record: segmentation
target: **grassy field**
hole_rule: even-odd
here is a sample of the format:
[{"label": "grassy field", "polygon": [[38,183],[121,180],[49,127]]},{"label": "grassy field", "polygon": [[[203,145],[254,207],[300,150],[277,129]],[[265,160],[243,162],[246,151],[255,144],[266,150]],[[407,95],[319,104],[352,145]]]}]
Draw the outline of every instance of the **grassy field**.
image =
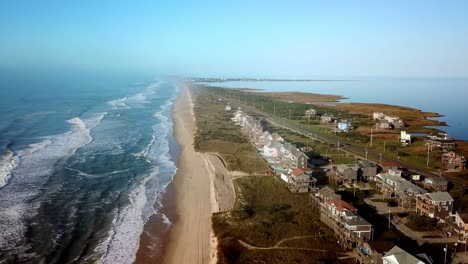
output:
[{"label": "grassy field", "polygon": [[235,180],[235,186],[238,198],[234,211],[214,214],[212,218],[214,232],[219,240],[220,258],[218,263],[347,263],[338,259],[343,253],[336,243],[332,231],[322,225],[319,219],[319,212],[313,209],[310,203],[308,194],[292,194],[281,180],[276,177],[271,176],[267,177],[246,177]]},{"label": "grassy field", "polygon": [[263,160],[257,153],[252,146],[241,133],[239,127],[235,126],[232,120],[233,112],[224,110],[224,104],[218,101],[217,98],[209,94],[203,89],[193,89],[194,99],[194,110],[196,118],[197,130],[195,137],[195,150],[202,152],[215,152],[219,153],[227,163],[229,171],[241,171],[251,173],[264,174],[268,169]]}]

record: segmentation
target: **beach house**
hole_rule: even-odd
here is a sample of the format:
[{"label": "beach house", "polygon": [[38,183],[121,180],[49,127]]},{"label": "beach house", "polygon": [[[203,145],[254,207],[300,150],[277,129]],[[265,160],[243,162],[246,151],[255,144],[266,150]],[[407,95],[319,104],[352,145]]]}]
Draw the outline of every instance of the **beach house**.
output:
[{"label": "beach house", "polygon": [[383,264],[429,264],[426,262],[422,261],[416,257],[410,254],[399,247],[395,246],[383,256],[382,259]]},{"label": "beach house", "polygon": [[450,217],[449,224],[450,222],[450,231],[457,233],[459,241],[465,241],[463,242],[467,243],[468,237],[468,213],[464,213],[456,212],[455,214],[451,214]]},{"label": "beach house", "polygon": [[464,156],[457,155],[455,152],[451,151],[450,152],[444,153],[442,155],[442,161],[443,167],[447,170],[455,170],[460,171],[466,169],[466,160]]},{"label": "beach house", "polygon": [[416,212],[417,214],[430,217],[432,218],[436,218],[443,221],[452,213],[454,200],[448,192],[434,192],[432,193],[428,193],[422,194],[417,196]]},{"label": "beach house", "polygon": [[377,165],[367,160],[359,160],[357,163],[358,167],[359,167],[357,175],[358,175],[358,179],[372,182],[375,181],[375,177],[377,173]]},{"label": "beach house", "polygon": [[303,152],[298,149],[294,147],[293,146],[290,153],[292,153],[288,156],[288,160],[289,166],[291,169],[300,168],[306,168],[308,165],[308,157]]},{"label": "beach house", "polygon": [[426,189],[433,191],[447,191],[448,183],[448,182],[445,178],[441,177],[431,177],[429,178],[425,178],[423,183],[423,187]]},{"label": "beach house", "polygon": [[405,131],[401,131],[400,134],[400,143],[404,146],[408,146],[412,141],[411,134],[410,134]]},{"label": "beach house", "polygon": [[316,115],[316,110],[314,109],[309,109],[305,111],[305,118],[314,118]]},{"label": "beach house", "polygon": [[426,144],[431,148],[439,148],[445,150],[450,150],[455,149],[456,145],[454,139],[450,137],[447,133],[437,133],[439,134],[432,135],[428,135],[426,138]]},{"label": "beach house", "polygon": [[339,165],[332,166],[332,168],[328,171],[327,176],[328,176],[330,181],[334,181],[338,184],[353,184],[357,181],[357,177],[358,167],[354,165],[339,164]]},{"label": "beach house", "polygon": [[315,187],[317,180],[313,177],[312,176],[305,173],[304,170],[298,169],[296,169],[291,172],[287,182],[287,186],[290,190],[292,192],[300,192],[298,193],[306,192]]},{"label": "beach house", "polygon": [[337,132],[343,132],[347,133],[348,132],[353,128],[351,122],[350,122],[346,120],[342,120],[338,122],[336,126],[337,130]]}]

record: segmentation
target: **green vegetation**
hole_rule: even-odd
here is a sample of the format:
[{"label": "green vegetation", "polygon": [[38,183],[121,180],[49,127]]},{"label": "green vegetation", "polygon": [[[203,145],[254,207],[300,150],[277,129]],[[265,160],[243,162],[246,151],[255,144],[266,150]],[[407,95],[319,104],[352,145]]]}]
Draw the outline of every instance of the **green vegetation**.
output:
[{"label": "green vegetation", "polygon": [[425,216],[415,215],[407,216],[408,222],[406,225],[407,226],[411,229],[415,231],[433,231],[437,230],[436,226],[437,222],[437,220]]},{"label": "green vegetation", "polygon": [[218,238],[220,253],[220,263],[342,263],[337,260],[341,251],[337,246],[332,231],[322,225],[319,219],[319,212],[313,209],[309,201],[309,194],[294,194],[290,192],[282,181],[275,177],[245,177],[235,180],[235,186],[238,198],[234,211],[214,214],[212,218],[214,232]]},{"label": "green vegetation", "polygon": [[203,89],[194,89],[194,96],[195,104],[194,109],[196,118],[197,130],[195,137],[195,150],[202,152],[216,152],[220,154],[226,162],[229,170],[234,171],[243,171],[249,173],[255,173],[264,174],[268,169],[263,160],[256,152],[251,144],[245,138],[241,133],[239,127],[237,127],[231,119],[233,116],[233,112],[224,111],[224,104],[220,103],[214,96],[208,93]]}]

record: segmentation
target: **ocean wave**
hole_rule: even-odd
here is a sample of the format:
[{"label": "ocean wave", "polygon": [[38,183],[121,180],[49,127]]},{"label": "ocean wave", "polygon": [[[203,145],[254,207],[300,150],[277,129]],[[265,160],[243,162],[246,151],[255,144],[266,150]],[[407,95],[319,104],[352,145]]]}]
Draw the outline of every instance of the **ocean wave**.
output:
[{"label": "ocean wave", "polygon": [[130,97],[129,97],[127,101],[132,104],[148,104],[150,103],[147,99],[146,95],[143,93],[139,93],[134,95]]},{"label": "ocean wave", "polygon": [[[149,177],[147,177],[140,185],[139,187],[133,190],[129,196],[130,204],[117,212],[113,222],[113,228],[110,234],[110,239],[106,239],[104,243],[107,243],[106,252],[101,261],[103,263],[133,263],[135,259],[139,244],[139,237],[144,226],[144,220],[141,215],[143,208],[147,202],[147,198],[145,192],[145,185]],[[104,250],[104,248],[102,244],[98,249]]]},{"label": "ocean wave", "polygon": [[131,109],[126,103],[126,101],[129,99],[126,97],[124,97],[119,99],[108,101],[107,104],[111,105],[113,110],[120,109]]},{"label": "ocean wave", "polygon": [[0,158],[0,188],[6,185],[7,184],[12,172],[17,166],[19,162],[19,158],[12,152],[9,150],[7,150],[7,153],[1,157]]},{"label": "ocean wave", "polygon": [[[144,227],[151,216],[157,213],[162,208],[161,199],[163,194],[175,175],[177,169],[173,160],[169,153],[169,138],[172,134],[172,122],[168,116],[171,112],[171,106],[175,98],[171,98],[153,115],[158,121],[153,127],[153,132],[149,143],[138,153],[133,155],[144,159],[152,165],[152,169],[148,171],[146,176],[139,186],[134,189],[128,197],[129,203],[124,207],[116,211],[111,229],[107,238],[103,240],[95,250],[95,254],[103,254],[101,261],[103,263],[134,263],[139,245],[139,240]],[[169,218],[161,213],[162,219],[168,226],[172,224]]]},{"label": "ocean wave", "polygon": [[[23,254],[28,248],[24,241],[27,228],[26,221],[35,215],[39,206],[38,202],[34,203],[29,202],[38,195],[40,187],[46,182],[54,170],[55,164],[61,159],[73,155],[80,148],[90,143],[93,139],[91,135],[91,129],[100,124],[102,120],[107,113],[100,113],[88,119],[74,118],[66,121],[72,125],[69,131],[59,135],[46,137],[43,141],[30,145],[26,148],[17,152],[17,156],[19,161],[15,168],[12,169],[9,184],[3,187],[0,193],[0,249],[7,251],[11,251],[12,253]],[[21,248],[15,245],[23,245]]]},{"label": "ocean wave", "polygon": [[68,167],[65,167],[67,170],[76,172],[79,176],[82,176],[88,178],[97,178],[101,177],[108,176],[124,172],[126,172],[130,171],[130,169],[122,170],[118,170],[106,173],[96,174],[89,174],[77,169],[72,168]]}]

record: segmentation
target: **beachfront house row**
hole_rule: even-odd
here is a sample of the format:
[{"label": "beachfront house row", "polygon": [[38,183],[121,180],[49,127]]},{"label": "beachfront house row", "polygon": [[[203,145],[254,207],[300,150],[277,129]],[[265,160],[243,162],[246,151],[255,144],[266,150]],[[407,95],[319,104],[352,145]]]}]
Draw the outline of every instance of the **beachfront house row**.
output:
[{"label": "beachfront house row", "polygon": [[428,193],[422,194],[417,196],[416,212],[417,214],[430,217],[431,218],[436,218],[444,222],[448,216],[452,213],[454,200],[448,192],[434,192],[432,193]]},{"label": "beachfront house row", "polygon": [[428,190],[433,191],[447,191],[448,183],[448,182],[445,178],[441,177],[432,177],[430,178],[425,178],[423,183],[423,187]]},{"label": "beachfront house row", "polygon": [[382,259],[383,264],[428,264],[432,262],[426,262],[421,260],[405,251],[397,246],[395,246],[383,256]]},{"label": "beachfront house row", "polygon": [[466,169],[466,160],[464,156],[458,155],[455,152],[451,151],[450,152],[442,154],[442,161],[443,167],[447,170],[453,170],[460,171]]}]

